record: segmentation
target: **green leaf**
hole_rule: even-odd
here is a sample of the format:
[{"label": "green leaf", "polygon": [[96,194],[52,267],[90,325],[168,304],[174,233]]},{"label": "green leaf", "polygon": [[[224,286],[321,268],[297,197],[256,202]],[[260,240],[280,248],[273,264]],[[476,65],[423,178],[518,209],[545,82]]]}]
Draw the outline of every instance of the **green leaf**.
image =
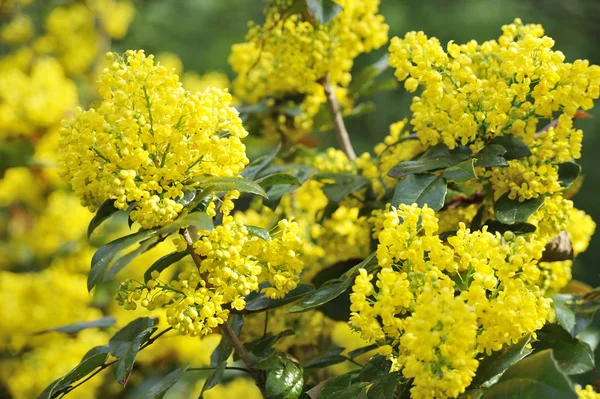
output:
[{"label": "green leaf", "polygon": [[528,346],[531,340],[531,335],[527,335],[517,343],[503,348],[502,350],[494,352],[490,355],[486,355],[480,362],[475,376],[471,384],[472,387],[478,387],[487,383],[488,382],[494,382],[510,367],[531,353],[532,349]]},{"label": "green leaf", "polygon": [[151,327],[144,330],[138,335],[134,339],[123,353],[119,357],[114,369],[116,380],[117,378],[118,383],[124,387],[128,381],[138,352],[139,352],[141,345],[147,341],[156,329],[156,327]]},{"label": "green leaf", "polygon": [[517,235],[531,233],[536,231],[536,226],[528,223],[517,223],[510,225],[501,223],[495,220],[489,220],[484,223],[485,226],[488,226],[488,231],[492,233],[499,232],[502,234],[507,231],[510,231]]},{"label": "green leaf", "polygon": [[513,200],[508,197],[509,193],[506,193],[495,202],[494,211],[496,220],[502,223],[512,225],[516,223],[526,222],[530,216],[539,210],[544,201],[544,197],[542,196],[523,201]]},{"label": "green leaf", "polygon": [[343,10],[341,6],[336,3],[332,0],[306,0],[307,5],[309,10],[312,15],[316,20],[320,24],[324,25],[329,23]]},{"label": "green leaf", "polygon": [[49,399],[55,397],[64,391],[75,382],[83,378],[91,373],[96,369],[103,366],[108,357],[108,353],[99,353],[88,358],[83,361],[63,377],[52,382],[37,399]]},{"label": "green leaf", "polygon": [[352,374],[344,374],[339,376],[338,376],[331,379],[323,386],[317,397],[320,399],[329,399],[352,398],[356,398],[362,390],[366,384],[362,383],[352,383]]},{"label": "green leaf", "polygon": [[214,228],[212,218],[205,212],[193,212],[186,215],[180,217],[171,223],[159,229],[157,232],[161,235],[171,234],[176,232],[185,227],[192,226],[196,227],[201,230],[211,231]]},{"label": "green leaf", "polygon": [[115,213],[119,211],[114,205],[114,199],[109,199],[104,202],[99,208],[93,218],[88,225],[87,234],[88,240],[96,228],[100,226],[103,222]]},{"label": "green leaf", "polygon": [[132,321],[116,333],[109,340],[108,344],[110,353],[114,356],[118,358],[126,351],[134,340],[141,334],[148,329],[155,327],[158,322],[158,319],[149,317],[141,317]]},{"label": "green leaf", "polygon": [[570,187],[578,178],[581,172],[581,167],[579,164],[572,162],[567,162],[565,163],[558,164],[558,179],[561,186],[566,189]]},{"label": "green leaf", "polygon": [[111,268],[104,274],[103,281],[109,281],[113,279],[116,274],[126,266],[134,259],[138,256],[152,248],[158,243],[159,237],[151,237],[141,243],[139,247],[117,259],[113,264]]},{"label": "green leaf", "polygon": [[192,187],[187,187],[187,186],[183,188],[183,195],[182,197],[177,199],[176,201],[177,203],[183,205],[185,209],[186,208],[194,201],[199,191]]},{"label": "green leaf", "polygon": [[263,359],[269,357],[275,350],[274,346],[277,341],[282,338],[289,336],[294,335],[294,331],[289,329],[281,332],[277,334],[271,334],[246,343],[244,345],[248,351],[259,359]]},{"label": "green leaf", "polygon": [[[350,173],[320,173],[314,176],[314,179],[325,183],[322,189],[326,196],[331,200],[335,202],[340,202],[349,194],[358,190],[366,185],[368,181],[365,177]],[[333,181],[333,183],[329,183],[329,181]]]},{"label": "green leaf", "polygon": [[287,358],[282,358],[281,367],[267,371],[267,377],[265,386],[267,397],[272,398],[291,399],[295,399],[299,398],[302,392],[302,388],[304,383],[303,376],[303,371],[301,367]]},{"label": "green leaf", "polygon": [[414,174],[448,168],[468,159],[472,152],[467,147],[458,147],[452,150],[445,146],[436,146],[424,154],[417,160],[401,162],[388,171],[388,176],[394,178],[398,178]]},{"label": "green leaf", "polygon": [[270,241],[271,237],[269,233],[266,229],[259,227],[255,226],[245,225],[247,230],[250,235],[258,237],[264,240],[265,241]]},{"label": "green leaf", "polygon": [[152,278],[151,275],[153,271],[158,271],[159,273],[163,271],[171,265],[177,262],[185,257],[190,255],[190,253],[186,251],[176,251],[169,254],[165,255],[160,258],[149,267],[144,274],[144,282],[146,283]]},{"label": "green leaf", "polygon": [[35,333],[36,335],[54,331],[59,332],[70,334],[77,333],[85,329],[90,328],[103,328],[112,326],[116,322],[114,317],[107,316],[96,320],[84,322],[80,322],[74,323],[59,327],[48,329],[43,330]]},{"label": "green leaf", "polygon": [[506,160],[503,156],[507,151],[505,147],[499,144],[489,144],[482,148],[479,153],[475,154],[476,161],[474,166],[483,167],[505,167],[509,165]]},{"label": "green leaf", "polygon": [[[348,94],[353,97],[359,97],[363,95],[366,95],[365,92],[373,90],[373,88],[376,84],[374,81],[379,75],[389,67],[388,59],[389,57],[387,53],[375,63],[364,68],[354,76],[348,88]],[[393,79],[395,86],[397,86],[397,80]]]},{"label": "green leaf", "polygon": [[[241,174],[244,178],[252,180],[270,163],[277,154],[281,147],[281,143],[278,143],[274,150],[267,154],[258,158],[252,162],[243,170]],[[265,111],[269,109],[267,108]]]},{"label": "green leaf", "polygon": [[186,368],[178,368],[171,372],[166,376],[151,387],[142,397],[142,399],[162,399],[167,391],[177,383],[185,373],[189,366],[184,367]]},{"label": "green leaf", "polygon": [[384,375],[390,372],[392,364],[391,360],[387,360],[384,356],[378,355],[374,355],[369,361],[361,370],[359,375],[360,381],[369,382],[374,382]]},{"label": "green leaf", "polygon": [[214,370],[209,374],[203,386],[200,396],[200,398],[204,398],[203,397],[204,392],[209,390],[216,386],[220,381],[223,375],[227,365],[227,361],[225,360],[218,364]]},{"label": "green leaf", "polygon": [[322,368],[341,363],[346,361],[346,357],[339,354],[345,349],[343,348],[335,348],[313,358],[304,364],[304,369],[318,368]]},{"label": "green leaf", "polygon": [[152,230],[142,230],[135,233],[122,237],[103,246],[98,249],[93,256],[91,264],[91,269],[88,277],[87,286],[89,292],[101,279],[113,258],[120,252],[141,241],[151,236],[156,234],[156,232]]},{"label": "green leaf", "polygon": [[396,207],[401,204],[411,205],[414,203],[421,207],[426,204],[431,208],[436,211],[443,207],[444,202],[447,191],[447,184],[443,177],[430,174],[415,174],[405,178],[396,185],[395,191],[391,202],[392,206]]},{"label": "green leaf", "polygon": [[266,198],[267,195],[262,187],[257,183],[251,180],[241,177],[208,177],[202,176],[193,179],[194,182],[198,184],[200,189],[206,192],[222,192],[236,190],[242,193],[248,193],[258,195]]},{"label": "green leaf", "polygon": [[443,172],[443,176],[448,180],[459,182],[464,182],[472,180],[477,178],[474,168],[474,159],[468,159],[458,164],[445,169]]},{"label": "green leaf", "polygon": [[558,295],[553,298],[553,305],[555,310],[557,323],[567,331],[572,332],[575,326],[576,320],[574,311],[563,302],[559,300]]},{"label": "green leaf", "polygon": [[82,362],[88,358],[97,354],[104,353],[109,353],[109,349],[108,345],[99,345],[101,346],[96,346],[89,350],[83,357],[81,361]]},{"label": "green leaf", "polygon": [[276,173],[257,179],[256,182],[260,184],[264,188],[276,185],[286,184],[287,185],[300,186],[301,184],[299,180],[295,177],[291,175],[283,173]]},{"label": "green leaf", "polygon": [[360,356],[364,354],[372,351],[378,348],[378,344],[373,344],[358,348],[348,353],[348,358],[353,359]]},{"label": "green leaf", "polygon": [[511,135],[506,135],[504,136],[498,136],[491,140],[490,143],[491,144],[501,145],[506,151],[502,156],[507,160],[511,160],[530,156],[531,152],[527,144],[526,145],[523,141],[516,137]]},{"label": "green leaf", "polygon": [[491,387],[484,395],[484,399],[537,399],[541,398],[548,399],[576,399],[577,396],[570,381],[564,372],[561,370],[554,357],[551,350],[546,350],[529,356],[515,364],[506,371],[499,380],[498,384]]},{"label": "green leaf", "polygon": [[367,399],[394,399],[394,395],[397,384],[398,384],[399,374],[398,372],[384,374],[377,379],[367,392]]},{"label": "green leaf", "polygon": [[[277,308],[298,300],[313,291],[314,291],[314,287],[309,284],[299,284],[296,288],[288,293],[284,298],[278,299],[271,299],[258,292],[253,292],[245,298],[246,304],[245,311],[252,312],[257,312]],[[269,286],[267,282],[263,287],[261,283],[261,289]]]},{"label": "green leaf", "polygon": [[[232,345],[225,334],[223,334],[220,341],[218,345],[210,356],[211,366],[215,367],[222,362],[228,360],[231,354],[233,349]],[[229,323],[235,333],[238,337],[243,324],[243,318],[238,314],[234,314],[230,319]]]},{"label": "green leaf", "polygon": [[563,328],[556,324],[547,323],[542,329],[537,332],[538,337],[538,341],[533,344],[536,351],[547,349],[552,349],[556,360],[564,372],[569,375],[581,374],[595,369],[594,354],[591,348],[588,344],[573,337]]},{"label": "green leaf", "polygon": [[[284,165],[280,165],[267,168],[260,174],[268,175],[278,173],[285,173],[295,177],[302,184],[306,182],[313,174],[317,172],[317,169],[309,165],[295,164],[286,164]],[[278,184],[278,185],[270,187],[267,192],[269,202],[274,204],[276,202],[285,194],[298,188],[298,185],[282,184]]]}]

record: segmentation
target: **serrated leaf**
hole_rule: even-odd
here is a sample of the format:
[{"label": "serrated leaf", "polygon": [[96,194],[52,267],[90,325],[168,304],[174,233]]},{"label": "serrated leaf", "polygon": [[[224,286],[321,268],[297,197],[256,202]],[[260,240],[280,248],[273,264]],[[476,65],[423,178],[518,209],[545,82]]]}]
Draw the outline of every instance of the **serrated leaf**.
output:
[{"label": "serrated leaf", "polygon": [[297,186],[301,185],[300,181],[295,177],[291,175],[283,173],[276,173],[257,179],[256,182],[260,184],[264,188],[283,184]]},{"label": "serrated leaf", "polygon": [[523,201],[513,200],[508,197],[509,193],[506,193],[495,202],[494,211],[496,220],[502,223],[511,225],[517,223],[526,222],[531,215],[538,211],[543,204],[544,200],[543,196]]},{"label": "serrated leaf", "polygon": [[506,135],[504,136],[498,136],[491,140],[490,144],[495,145],[493,144],[501,145],[506,151],[502,156],[507,160],[511,160],[530,156],[531,152],[528,146],[523,141],[516,137],[511,135]]},{"label": "serrated leaf", "polygon": [[344,348],[335,348],[327,352],[321,354],[311,359],[304,364],[304,369],[318,368],[322,368],[341,363],[346,361],[346,357],[340,354]]},{"label": "serrated leaf", "polygon": [[202,398],[204,392],[209,390],[216,386],[220,381],[223,375],[227,365],[227,361],[223,361],[218,364],[214,370],[209,374],[203,386],[200,396]]},{"label": "serrated leaf", "polygon": [[332,378],[322,387],[317,397],[319,399],[329,399],[352,398],[356,398],[366,384],[364,383],[352,383],[352,374],[343,374],[343,375]]},{"label": "serrated leaf", "polygon": [[490,388],[484,395],[484,399],[537,399],[541,398],[548,399],[576,399],[577,395],[574,390],[572,385],[565,373],[561,370],[554,357],[551,350],[546,350],[534,354],[527,357],[515,364],[506,371],[495,385]]},{"label": "serrated leaf", "polygon": [[99,353],[84,360],[63,377],[52,382],[49,387],[44,390],[38,399],[50,399],[62,392],[75,382],[90,374],[96,369],[103,366],[108,356],[108,353]]},{"label": "serrated leaf", "polygon": [[340,202],[349,194],[358,190],[366,185],[368,181],[365,177],[350,173],[320,173],[314,176],[314,180],[319,180],[325,184],[322,189],[326,196],[331,200],[335,202]]},{"label": "serrated leaf", "polygon": [[552,349],[554,357],[564,372],[569,375],[581,374],[595,369],[594,354],[592,350],[588,344],[578,339],[571,336],[568,331],[556,324],[547,323],[542,329],[537,332],[538,340],[533,345],[536,351],[547,349]]},{"label": "serrated leaf", "polygon": [[489,220],[484,223],[485,226],[488,226],[488,231],[492,233],[499,232],[502,234],[507,231],[510,231],[517,235],[531,233],[536,231],[536,226],[528,223],[516,223],[511,225],[502,223],[498,221],[494,220]]},{"label": "serrated leaf", "polygon": [[529,346],[531,339],[531,335],[527,335],[517,343],[506,347],[499,351],[494,352],[490,355],[486,355],[480,362],[475,376],[471,384],[472,387],[478,387],[490,381],[495,381],[510,367],[531,353],[532,349]]},{"label": "serrated leaf", "polygon": [[186,257],[190,255],[190,253],[186,251],[176,251],[161,257],[148,268],[144,274],[144,282],[147,283],[151,279],[151,275],[153,271],[158,271],[159,273],[163,271],[171,265]]},{"label": "serrated leaf", "polygon": [[100,280],[113,259],[118,253],[149,237],[156,234],[156,232],[152,230],[142,230],[135,233],[122,237],[99,248],[93,256],[91,264],[91,269],[88,277],[87,286],[89,292]]},{"label": "serrated leaf", "polygon": [[201,176],[193,179],[193,180],[203,192],[223,192],[236,190],[242,193],[246,193],[258,195],[266,198],[267,196],[263,188],[257,183],[251,180],[241,177],[209,177]]},{"label": "serrated leaf", "polygon": [[166,376],[151,387],[149,391],[145,393],[142,397],[142,399],[162,399],[167,391],[177,383],[181,378],[189,366],[184,367],[186,368],[178,368],[171,372]]},{"label": "serrated leaf", "polygon": [[116,260],[110,268],[105,273],[103,277],[103,281],[109,281],[113,279],[116,274],[126,266],[134,259],[138,256],[152,248],[158,243],[158,237],[152,237],[142,242],[139,247],[132,251],[122,256]]},{"label": "serrated leaf", "polygon": [[[281,143],[278,143],[274,150],[265,155],[258,158],[252,162],[243,170],[241,174],[244,178],[253,180],[273,159],[279,151],[281,147]],[[265,110],[268,110],[268,106]]]},{"label": "serrated leaf", "polygon": [[320,24],[326,25],[330,22],[343,10],[341,6],[336,3],[332,0],[306,0],[307,6],[309,10],[312,15],[316,20]]},{"label": "serrated leaf", "polygon": [[149,317],[141,317],[134,320],[118,331],[110,338],[108,344],[110,353],[117,358],[121,356],[129,347],[134,340],[144,331],[153,327],[158,323],[158,319]]},{"label": "serrated leaf", "polygon": [[[251,312],[255,312],[277,308],[298,300],[313,291],[314,291],[314,287],[309,284],[299,284],[296,288],[288,293],[284,298],[278,299],[271,299],[258,292],[253,292],[245,298],[246,304],[245,311]],[[261,283],[261,289],[269,286],[267,282],[263,287]]]},{"label": "serrated leaf", "polygon": [[247,230],[250,235],[258,237],[264,240],[265,241],[270,241],[271,237],[269,233],[266,229],[259,227],[255,226],[245,225]]},{"label": "serrated leaf", "polygon": [[303,371],[301,367],[288,359],[284,358],[282,360],[281,367],[267,371],[267,377],[265,386],[267,397],[272,398],[295,399],[299,398],[302,392],[302,388],[304,383],[303,376]]},{"label": "serrated leaf", "polygon": [[443,207],[444,202],[447,191],[447,184],[443,177],[430,174],[415,174],[406,177],[396,185],[395,191],[391,202],[392,206],[396,207],[401,204],[411,205],[415,203],[422,208],[426,203],[431,208],[436,211]]},{"label": "serrated leaf", "polygon": [[205,212],[193,212],[186,215],[180,217],[171,223],[157,230],[157,233],[161,235],[171,234],[176,232],[185,227],[193,226],[201,230],[211,231],[214,228],[212,218]]},{"label": "serrated leaf", "polygon": [[99,208],[96,212],[93,218],[88,225],[87,234],[88,240],[96,228],[100,226],[103,222],[115,213],[119,211],[114,205],[114,199],[109,199],[104,202]]},{"label": "serrated leaf", "polygon": [[505,147],[499,144],[489,144],[482,148],[479,153],[475,154],[476,161],[475,166],[487,168],[488,167],[505,167],[509,165],[503,155],[506,154],[507,151]]},{"label": "serrated leaf", "polygon": [[367,399],[394,399],[394,395],[397,384],[398,384],[399,375],[398,371],[393,373],[388,373],[381,376],[374,382],[367,392]]},{"label": "serrated leaf", "polygon": [[468,159],[472,152],[467,147],[458,147],[452,150],[444,146],[437,146],[424,153],[418,160],[407,161],[401,162],[388,171],[388,176],[394,178],[398,178],[414,174],[438,170],[448,168]]},{"label": "serrated leaf", "polygon": [[464,182],[472,180],[477,178],[474,168],[474,159],[470,159],[461,162],[456,165],[446,168],[443,172],[443,176],[448,180],[459,182]]},{"label": "serrated leaf", "polygon": [[59,327],[47,329],[34,333],[35,334],[41,334],[49,332],[60,332],[69,334],[73,334],[89,328],[103,328],[112,326],[116,322],[114,317],[107,316],[96,320],[84,322],[79,322],[66,325]]},{"label": "serrated leaf", "polygon": [[147,341],[156,329],[156,327],[149,327],[136,336],[119,358],[115,366],[114,371],[117,381],[120,385],[125,386],[129,379],[138,352],[139,352],[141,345]]},{"label": "serrated leaf", "polygon": [[369,361],[361,370],[359,376],[359,380],[366,382],[374,382],[384,375],[390,372],[392,364],[391,360],[387,360],[384,356],[378,355],[374,355]]}]

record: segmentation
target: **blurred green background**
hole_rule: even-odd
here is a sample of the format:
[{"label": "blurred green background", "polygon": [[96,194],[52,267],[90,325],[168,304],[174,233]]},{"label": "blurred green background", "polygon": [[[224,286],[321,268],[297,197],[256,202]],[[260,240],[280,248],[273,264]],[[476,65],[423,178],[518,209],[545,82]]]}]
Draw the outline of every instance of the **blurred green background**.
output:
[{"label": "blurred green background", "polygon": [[[555,48],[563,51],[569,62],[582,57],[596,64],[600,63],[600,1],[580,0],[383,0],[380,9],[390,27],[390,37],[412,30],[423,30],[430,36],[437,36],[443,44],[451,40],[461,43],[474,39],[480,42],[498,37],[501,33],[501,26],[512,22],[518,16],[526,23],[538,23],[543,25],[548,35],[556,40]],[[183,60],[185,70],[194,70],[200,73],[211,71],[224,71],[233,79],[233,74],[227,62],[231,45],[244,39],[248,21],[262,22],[264,1],[260,0],[140,0],[136,2],[138,10],[126,40],[114,43],[115,50],[144,48],[147,53],[174,52]],[[358,152],[368,151],[387,133],[390,124],[409,115],[410,96],[400,86],[397,91],[378,93],[373,99],[377,107],[376,112],[348,121],[348,129]],[[574,198],[576,206],[590,214],[596,222],[600,222],[600,207],[597,199],[600,194],[600,140],[600,106],[590,112],[595,118],[576,121],[576,126],[585,131],[582,163],[585,176],[583,188]],[[573,276],[593,286],[600,285],[599,269],[595,261],[600,255],[600,235],[595,236],[588,251],[577,259]],[[388,49],[383,48],[376,52],[360,57],[355,64],[356,70],[379,59]],[[336,144],[326,139],[323,144]],[[392,76],[392,71],[388,70],[385,75]]]}]

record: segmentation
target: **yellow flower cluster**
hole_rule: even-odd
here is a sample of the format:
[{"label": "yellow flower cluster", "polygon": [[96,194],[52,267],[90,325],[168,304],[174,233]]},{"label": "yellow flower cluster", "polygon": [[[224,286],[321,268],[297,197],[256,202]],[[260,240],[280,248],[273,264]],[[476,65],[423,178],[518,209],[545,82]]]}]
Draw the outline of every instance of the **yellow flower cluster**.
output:
[{"label": "yellow flower cluster", "polygon": [[114,200],[116,208],[127,209],[129,203],[136,202],[130,217],[145,228],[168,224],[178,216],[183,207],[177,200],[182,197],[184,184],[196,176],[237,176],[248,162],[241,139],[247,135],[235,109],[230,106],[231,95],[218,89],[192,94],[182,88],[177,76],[160,65],[154,65],[153,56],[146,57],[143,51],[128,51],[124,59],[109,53],[112,64],[100,77],[102,102],[95,108],[85,111],[78,109],[73,119],[65,123],[61,131],[59,172],[82,200],[82,204],[93,210],[107,200]]},{"label": "yellow flower cluster", "polygon": [[589,385],[582,387],[578,385],[577,384],[575,388],[579,399],[596,399],[600,398],[600,394],[595,391],[593,386]]},{"label": "yellow flower cluster", "polygon": [[20,14],[3,26],[0,30],[0,42],[11,44],[17,44],[25,42],[30,39],[33,35],[34,30],[33,23],[27,15]]},{"label": "yellow flower cluster", "polygon": [[590,66],[587,61],[578,60],[573,63],[565,63],[563,52],[552,50],[555,41],[545,35],[541,25],[525,25],[517,18],[513,24],[504,26],[501,38],[479,44],[473,40],[461,46],[450,41],[445,52],[437,38],[429,38],[422,32],[409,32],[403,39],[393,38],[390,47],[390,65],[396,68],[396,77],[405,82],[405,88],[412,93],[421,85],[424,89],[419,96],[413,98],[411,123],[417,136],[424,143],[434,145],[442,142],[452,149],[458,144],[471,144],[477,149],[488,139],[499,135],[512,134],[522,138],[533,138],[539,118],[553,119],[553,112],[560,112],[567,118],[571,119],[579,108],[590,109],[599,95],[600,79],[600,66]]},{"label": "yellow flower cluster", "polygon": [[340,91],[350,83],[351,77],[350,72],[354,60],[358,55],[380,47],[387,42],[388,27],[382,15],[378,14],[379,0],[341,0],[335,1],[344,9],[329,24],[321,25],[309,14],[293,8],[293,2],[288,0],[273,1],[266,11],[266,22],[261,26],[252,24],[245,43],[233,45],[229,61],[237,76],[233,84],[236,96],[253,105],[267,98],[276,98],[283,105],[289,105],[289,97],[300,94],[306,97],[298,101],[292,101],[293,106],[300,106],[299,115],[286,115],[284,111],[273,121],[280,124],[280,131],[296,140],[312,128],[312,119],[326,99],[318,80],[328,75],[333,86],[342,86],[336,94],[346,97]]},{"label": "yellow flower cluster", "polygon": [[[526,335],[540,329],[548,319],[551,303],[538,284],[541,273],[538,264],[546,242],[535,235],[516,236],[509,231],[503,235],[489,233],[486,228],[471,232],[461,221],[457,232],[445,242],[440,239],[438,220],[434,211],[426,206],[422,207],[402,205],[383,214],[382,230],[378,235],[377,261],[381,269],[376,275],[375,285],[371,281],[375,276],[362,268],[356,278],[351,297],[351,325],[360,331],[363,339],[383,345],[382,352],[390,357],[407,378],[414,378],[413,396],[421,398],[432,397],[456,397],[468,386],[477,368],[476,354],[500,350],[505,345],[513,344]],[[385,344],[399,341],[399,353]]]}]

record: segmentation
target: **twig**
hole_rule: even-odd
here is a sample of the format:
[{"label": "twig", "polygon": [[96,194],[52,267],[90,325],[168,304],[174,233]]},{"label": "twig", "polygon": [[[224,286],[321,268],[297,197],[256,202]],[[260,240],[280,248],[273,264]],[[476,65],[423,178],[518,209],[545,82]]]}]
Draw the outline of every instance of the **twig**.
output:
[{"label": "twig", "polygon": [[338,142],[341,148],[351,161],[356,160],[356,155],[351,143],[350,139],[341,114],[339,104],[329,80],[328,75],[318,81],[323,86],[326,97],[329,110],[332,119]]}]

